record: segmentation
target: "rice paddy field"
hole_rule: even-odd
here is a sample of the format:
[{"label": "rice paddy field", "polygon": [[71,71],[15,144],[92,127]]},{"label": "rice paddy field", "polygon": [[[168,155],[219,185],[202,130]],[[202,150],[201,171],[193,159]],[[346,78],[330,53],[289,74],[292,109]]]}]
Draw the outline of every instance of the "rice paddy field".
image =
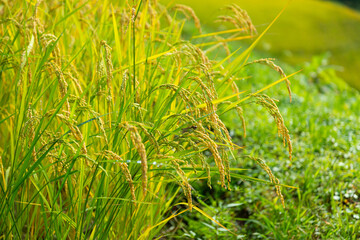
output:
[{"label": "rice paddy field", "polygon": [[[355,89],[358,77],[344,59],[333,57],[357,52],[357,13],[340,5],[322,2],[291,3],[288,7],[281,1],[228,5],[233,2],[187,2],[191,6],[154,1],[80,0],[76,1],[2,0],[0,7],[0,239],[360,239],[360,136],[360,93]],[[334,37],[328,39],[314,29],[309,29],[314,15],[304,9],[323,9],[317,17],[327,17],[326,23]],[[339,13],[336,18],[352,24],[347,29],[338,27],[329,16],[334,16],[335,6]],[[303,38],[294,38],[287,25],[292,25],[292,30],[303,29]],[[295,13],[308,15],[301,24],[294,17]],[[335,64],[337,60],[346,67],[341,73]],[[359,57],[352,55],[355,68]],[[349,35],[338,34],[346,29]]]}]

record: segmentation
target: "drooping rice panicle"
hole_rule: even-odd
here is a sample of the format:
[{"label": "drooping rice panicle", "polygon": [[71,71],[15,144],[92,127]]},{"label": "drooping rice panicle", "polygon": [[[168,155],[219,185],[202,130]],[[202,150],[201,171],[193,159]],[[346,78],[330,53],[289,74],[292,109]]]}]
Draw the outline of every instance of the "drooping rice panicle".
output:
[{"label": "drooping rice panicle", "polygon": [[290,102],[292,101],[292,97],[290,85],[291,85],[291,83],[286,76],[286,75],[282,68],[275,64],[274,61],[276,59],[270,58],[263,58],[265,59],[261,59],[255,60],[251,62],[246,64],[245,66],[248,65],[256,63],[258,63],[266,65],[278,72],[282,77],[286,78],[285,80],[287,87],[288,92],[289,94]]},{"label": "drooping rice panicle", "polygon": [[283,206],[285,209],[285,203],[284,198],[281,192],[281,188],[279,185],[279,179],[277,179],[274,175],[271,170],[265,162],[264,160],[250,156],[248,156],[248,157],[256,162],[268,175],[270,179],[271,183],[275,184],[276,193],[280,199]]}]

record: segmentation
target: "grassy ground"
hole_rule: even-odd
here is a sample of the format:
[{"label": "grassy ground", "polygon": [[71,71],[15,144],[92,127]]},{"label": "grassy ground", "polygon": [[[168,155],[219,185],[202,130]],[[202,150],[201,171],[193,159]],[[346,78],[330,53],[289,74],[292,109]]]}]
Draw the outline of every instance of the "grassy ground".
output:
[{"label": "grassy ground", "polygon": [[[258,183],[233,179],[233,192],[226,192],[216,187],[211,191],[204,189],[198,192],[197,200],[210,216],[214,217],[230,229],[237,232],[241,238],[248,239],[358,239],[360,230],[360,182],[358,177],[360,173],[360,129],[359,124],[360,95],[357,91],[340,87],[332,83],[328,78],[334,78],[334,71],[326,66],[324,55],[314,58],[307,68],[292,81],[293,99],[292,103],[284,96],[281,89],[271,89],[269,95],[278,96],[279,107],[289,127],[294,145],[294,157],[292,161],[286,158],[280,139],[275,141],[279,142],[274,146],[276,130],[266,127],[273,124],[272,118],[261,108],[245,117],[249,128],[246,139],[242,137],[241,124],[230,114],[225,118],[237,143],[245,147],[243,155],[250,154],[264,159],[283,184],[297,187],[297,189],[283,187],[286,204],[285,210],[281,205],[272,186],[259,188]],[[185,239],[207,239],[216,236],[220,239],[233,237],[225,231],[209,221],[204,221],[191,215],[187,215],[173,224],[177,230],[174,238]],[[253,78],[239,83],[243,87],[256,90],[258,84],[268,82],[271,75],[268,70],[261,66],[253,66],[246,71]],[[248,175],[266,180],[267,176],[251,161],[238,161],[238,166],[247,169]],[[250,103],[243,106],[244,111],[255,108]]]},{"label": "grassy ground", "polygon": [[[296,0],[291,2],[283,14],[262,41],[259,47],[288,62],[299,64],[305,61],[310,61],[312,56],[328,51],[333,54],[329,61],[333,64],[341,66],[339,75],[343,77],[350,85],[360,89],[360,78],[358,72],[360,65],[360,44],[360,14],[356,11],[341,5],[333,2],[322,1]],[[235,3],[247,11],[260,32],[277,14],[286,5],[287,1],[282,0],[266,1],[268,0],[240,1],[227,0],[221,1],[210,0],[202,1],[180,0],[173,1],[167,0],[162,1],[169,2],[183,3],[193,7],[203,23],[212,26],[219,26],[213,23],[217,16],[225,12],[219,10],[228,4]]]}]

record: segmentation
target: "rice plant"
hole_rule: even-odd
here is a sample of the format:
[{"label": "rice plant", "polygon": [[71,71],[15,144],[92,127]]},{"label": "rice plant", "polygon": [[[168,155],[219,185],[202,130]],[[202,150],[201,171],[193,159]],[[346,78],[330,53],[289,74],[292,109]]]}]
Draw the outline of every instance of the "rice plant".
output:
[{"label": "rice plant", "polygon": [[[231,174],[242,169],[231,168],[231,162],[240,157],[237,152],[241,147],[234,144],[221,116],[228,111],[237,111],[245,132],[245,117],[240,105],[250,99],[265,107],[274,118],[291,158],[291,142],[289,133],[274,100],[259,93],[281,82],[290,83],[282,70],[268,60],[258,60],[280,72],[282,78],[254,93],[246,93],[238,82],[249,55],[264,32],[241,54],[237,51],[230,52],[227,42],[255,37],[256,31],[245,11],[234,5],[229,6],[234,15],[218,18],[235,25],[233,29],[211,34],[202,34],[200,22],[190,8],[180,5],[170,9],[154,1],[52,1],[0,1],[1,20],[0,85],[0,151],[0,239],[151,239],[160,235],[161,228],[176,215],[192,210],[201,211],[193,201],[191,182],[206,180],[210,188],[216,178],[223,188],[230,188]],[[191,40],[185,40],[182,34],[185,23],[191,18],[200,33]],[[264,162],[253,158],[269,175],[278,195],[282,199],[279,183]],[[224,47],[228,55],[222,59],[209,59],[209,53]],[[183,206],[182,210],[171,212],[175,204]],[[179,195],[187,198],[183,203]]]}]

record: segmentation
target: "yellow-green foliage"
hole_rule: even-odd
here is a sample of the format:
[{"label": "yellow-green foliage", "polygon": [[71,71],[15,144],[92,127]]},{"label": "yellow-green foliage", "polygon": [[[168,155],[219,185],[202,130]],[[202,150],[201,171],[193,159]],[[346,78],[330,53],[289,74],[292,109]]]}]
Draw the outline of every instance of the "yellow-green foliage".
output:
[{"label": "yellow-green foliage", "polygon": [[[274,118],[290,156],[292,151],[289,133],[274,101],[266,95],[258,95],[264,90],[284,80],[289,88],[289,81],[282,70],[268,60],[267,64],[282,75],[281,79],[255,93],[242,98],[236,82],[254,45],[240,54],[231,53],[233,57],[232,64],[227,64],[227,58],[219,62],[208,59],[207,52],[223,47],[223,42],[215,37],[210,38],[211,46],[202,48],[182,39],[182,31],[185,21],[180,15],[180,11],[197,20],[193,10],[184,6],[178,6],[170,15],[167,8],[153,1],[126,2],[122,1],[4,1],[0,3],[2,14],[0,29],[1,36],[0,71],[0,238],[51,239],[94,239],[119,238],[128,239],[153,238],[171,217],[163,220],[163,216],[168,214],[180,189],[187,199],[185,211],[193,209],[191,181],[205,179],[211,187],[211,177],[217,174],[222,187],[228,188],[231,180],[230,161],[237,158],[237,147],[232,141],[230,135],[220,116],[230,110],[237,110],[244,121],[240,104],[250,98],[267,109]],[[244,27],[243,31],[237,30],[236,38],[249,37],[247,29],[256,32],[249,18],[239,7],[232,6],[232,13]],[[283,200],[278,183],[265,163],[257,161],[269,174],[279,196]],[[195,21],[197,27],[201,32],[199,23]]]},{"label": "yellow-green foliage", "polygon": [[280,56],[288,62],[296,63],[300,63],[311,60],[312,55],[320,54],[329,50],[332,54],[331,63],[345,67],[340,73],[350,85],[360,90],[360,77],[358,73],[360,66],[360,13],[356,11],[336,3],[328,1],[296,0],[291,1],[281,0],[237,0],[225,0],[221,1],[211,0],[177,0],[173,1],[167,0],[161,0],[167,3],[171,2],[187,4],[195,9],[202,23],[205,23],[215,27],[214,21],[219,14],[218,9],[234,2],[242,8],[247,10],[254,24],[260,30],[269,23],[288,2],[290,2],[283,14],[269,31],[259,46],[276,56]]}]

